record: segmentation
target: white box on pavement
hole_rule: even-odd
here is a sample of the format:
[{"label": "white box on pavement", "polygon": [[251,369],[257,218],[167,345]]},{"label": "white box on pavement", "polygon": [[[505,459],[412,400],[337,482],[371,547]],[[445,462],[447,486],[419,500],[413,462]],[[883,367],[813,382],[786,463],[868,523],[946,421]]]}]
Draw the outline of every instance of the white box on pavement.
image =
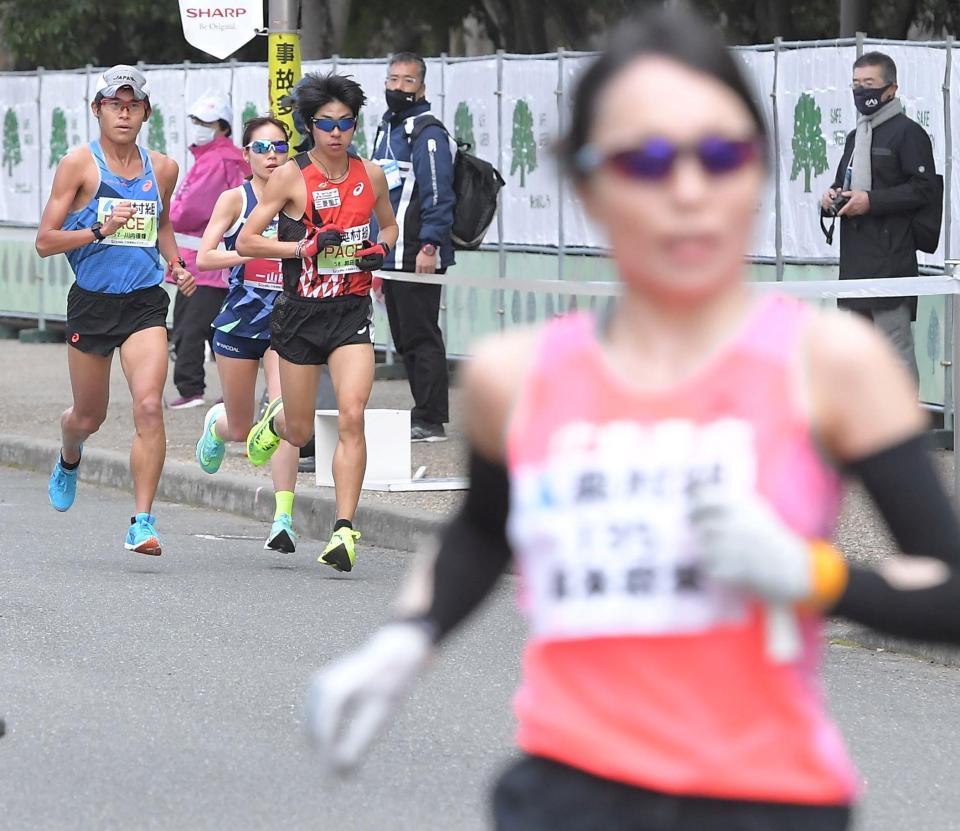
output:
[{"label": "white box on pavement", "polygon": [[[365,413],[365,432],[367,448],[367,463],[364,486],[375,483],[408,482],[411,478],[410,412],[406,410],[368,409]],[[332,462],[339,438],[337,410],[317,410],[315,414],[315,442],[316,482],[318,486],[333,487]]]}]

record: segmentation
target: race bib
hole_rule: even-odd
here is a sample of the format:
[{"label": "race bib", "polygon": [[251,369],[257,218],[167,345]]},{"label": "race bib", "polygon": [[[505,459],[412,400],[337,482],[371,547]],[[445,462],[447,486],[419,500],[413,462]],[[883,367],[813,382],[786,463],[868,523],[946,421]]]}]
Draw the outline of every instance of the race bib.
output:
[{"label": "race bib", "polygon": [[318,210],[340,207],[341,203],[340,194],[337,188],[332,189],[313,191],[312,195],[314,207]]},{"label": "race bib", "polygon": [[573,423],[558,431],[545,464],[527,466],[515,473],[512,496],[510,536],[522,556],[527,608],[536,636],[560,639],[615,636],[662,636],[691,634],[744,621],[748,608],[745,596],[704,579],[699,566],[701,556],[689,526],[690,498],[697,486],[708,485],[736,494],[754,491],[757,465],[752,427],[744,421],[725,419],[705,426],[678,419],[647,426],[628,421],[605,424]]},{"label": "race bib", "polygon": [[329,246],[319,252],[316,258],[316,273],[321,274],[341,274],[354,273],[360,270],[356,265],[357,254],[364,246],[370,235],[370,224],[345,229],[341,244],[337,246]]},{"label": "race bib", "polygon": [[268,259],[255,259],[244,264],[243,277],[243,284],[248,287],[273,291],[281,291],[283,287],[283,274],[280,260]]},{"label": "race bib", "polygon": [[402,178],[399,165],[395,159],[379,159],[374,162],[381,167],[385,175],[386,181],[389,189],[392,190],[402,185]]},{"label": "race bib", "polygon": [[107,237],[99,244],[142,247],[153,247],[157,245],[158,237],[158,216],[159,204],[154,200],[130,200],[113,197],[100,197],[98,201],[97,214],[98,221],[105,223],[111,214],[115,205],[122,202],[130,202],[136,211],[126,224],[111,235]]}]

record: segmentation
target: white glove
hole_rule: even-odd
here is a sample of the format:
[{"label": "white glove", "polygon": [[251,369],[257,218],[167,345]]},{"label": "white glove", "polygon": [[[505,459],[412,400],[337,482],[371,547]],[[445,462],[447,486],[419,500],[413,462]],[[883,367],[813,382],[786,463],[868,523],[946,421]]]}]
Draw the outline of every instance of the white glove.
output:
[{"label": "white glove", "polygon": [[813,591],[813,579],[809,543],[786,526],[765,502],[756,495],[729,496],[716,488],[702,487],[693,495],[690,522],[702,556],[702,570],[711,578],[726,585],[748,591],[774,603],[794,603],[809,599]]},{"label": "white glove", "polygon": [[798,659],[801,649],[801,641],[792,605],[811,596],[813,588],[809,543],[787,527],[763,500],[755,495],[730,495],[717,488],[702,487],[693,494],[690,523],[701,552],[703,572],[713,580],[757,595],[768,602],[766,621],[766,641],[768,658],[776,662],[788,662]]},{"label": "white glove", "polygon": [[433,645],[427,628],[417,623],[393,623],[382,627],[358,650],[335,660],[314,675],[308,687],[305,715],[307,734],[329,766],[338,772],[346,772],[357,764],[375,736],[398,706],[404,694],[432,655]]}]

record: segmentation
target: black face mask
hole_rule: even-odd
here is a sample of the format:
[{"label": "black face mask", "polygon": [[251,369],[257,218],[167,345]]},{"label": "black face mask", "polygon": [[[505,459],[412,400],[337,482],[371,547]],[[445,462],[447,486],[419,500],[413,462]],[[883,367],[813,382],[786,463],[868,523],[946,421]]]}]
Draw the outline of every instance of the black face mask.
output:
[{"label": "black face mask", "polygon": [[394,113],[400,113],[407,109],[416,103],[416,94],[411,92],[406,92],[399,90],[386,90],[385,95],[386,103],[390,111]]},{"label": "black face mask", "polygon": [[881,88],[871,89],[860,88],[852,90],[856,108],[859,112],[866,116],[872,115],[881,107],[888,102],[881,100],[886,91],[893,85],[889,84]]}]

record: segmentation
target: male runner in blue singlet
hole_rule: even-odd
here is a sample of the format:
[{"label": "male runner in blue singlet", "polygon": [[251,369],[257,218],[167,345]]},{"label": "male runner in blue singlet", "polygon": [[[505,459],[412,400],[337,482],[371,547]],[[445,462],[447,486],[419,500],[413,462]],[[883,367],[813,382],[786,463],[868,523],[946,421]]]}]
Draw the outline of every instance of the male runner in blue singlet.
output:
[{"label": "male runner in blue singlet", "polygon": [[130,458],[136,510],[126,534],[125,549],[158,556],[162,549],[151,510],[165,457],[166,442],[161,404],[168,363],[166,321],[169,298],[161,285],[167,261],[185,295],[194,291],[193,279],[180,260],[167,210],[179,173],[175,160],[137,146],[137,137],[151,110],[147,80],[138,69],[120,64],[102,73],[91,108],[100,125],[100,138],[70,152],[57,167],[50,196],[40,222],[35,248],[42,257],[65,253],[77,278],[68,295],[67,319],[68,363],[74,402],[61,417],[62,449],[49,480],[49,500],[57,511],[67,511],[74,502],[83,442],[99,429],[106,417],[113,352],[119,347],[122,368],[132,396],[135,431]]}]

